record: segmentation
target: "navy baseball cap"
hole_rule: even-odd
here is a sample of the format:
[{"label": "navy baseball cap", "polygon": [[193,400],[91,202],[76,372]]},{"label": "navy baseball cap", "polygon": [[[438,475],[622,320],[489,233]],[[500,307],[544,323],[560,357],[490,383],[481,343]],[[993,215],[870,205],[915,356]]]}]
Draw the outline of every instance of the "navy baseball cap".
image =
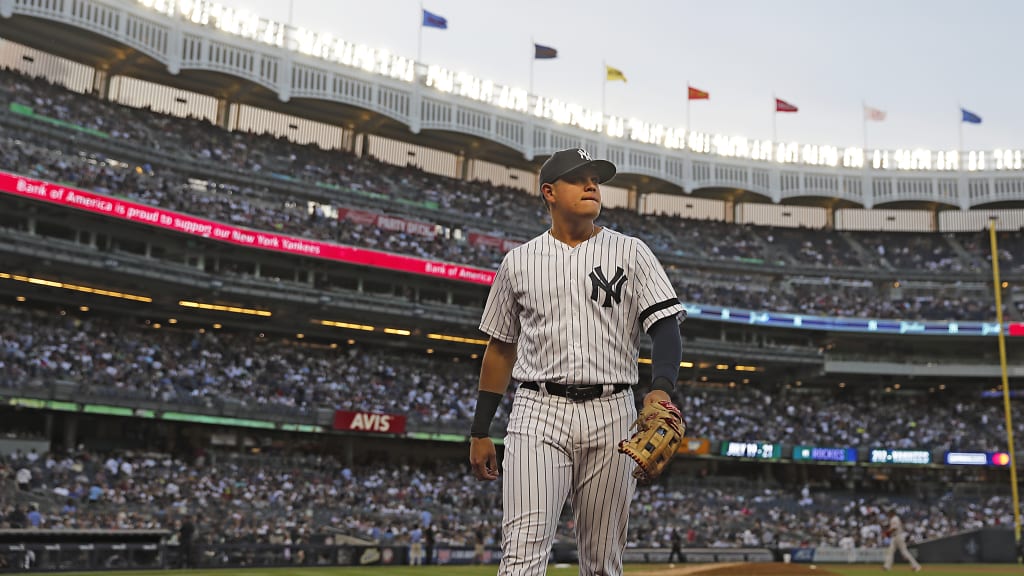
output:
[{"label": "navy baseball cap", "polygon": [[616,166],[607,160],[594,160],[587,151],[581,148],[571,148],[556,152],[545,161],[540,171],[540,185],[552,183],[574,171],[584,167],[591,166],[597,169],[600,183],[604,183],[612,179],[616,174]]}]

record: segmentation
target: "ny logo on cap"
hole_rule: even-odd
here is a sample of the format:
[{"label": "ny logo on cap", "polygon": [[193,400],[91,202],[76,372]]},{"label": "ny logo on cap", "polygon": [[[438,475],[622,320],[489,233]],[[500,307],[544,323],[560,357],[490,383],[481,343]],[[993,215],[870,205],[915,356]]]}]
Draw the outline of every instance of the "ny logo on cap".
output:
[{"label": "ny logo on cap", "polygon": [[599,297],[599,290],[603,290],[605,294],[604,301],[601,307],[612,307],[612,299],[617,304],[621,302],[621,295],[623,286],[627,279],[623,269],[617,266],[614,275],[609,281],[604,274],[601,266],[597,266],[589,275],[592,285],[591,299],[597,302]]},{"label": "ny logo on cap", "polygon": [[592,157],[586,151],[582,149],[578,149],[577,152],[581,158],[582,159],[588,161],[592,161]]}]

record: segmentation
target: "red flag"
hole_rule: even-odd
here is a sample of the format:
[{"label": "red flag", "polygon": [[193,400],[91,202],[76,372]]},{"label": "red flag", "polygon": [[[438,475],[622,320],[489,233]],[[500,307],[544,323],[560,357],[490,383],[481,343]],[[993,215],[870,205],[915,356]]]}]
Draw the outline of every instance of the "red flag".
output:
[{"label": "red flag", "polygon": [[705,91],[692,87],[688,86],[688,100],[698,100],[709,99],[709,93]]},{"label": "red flag", "polygon": [[793,113],[798,112],[798,107],[787,102],[783,100],[777,98],[775,99],[776,105],[776,112],[782,112]]}]

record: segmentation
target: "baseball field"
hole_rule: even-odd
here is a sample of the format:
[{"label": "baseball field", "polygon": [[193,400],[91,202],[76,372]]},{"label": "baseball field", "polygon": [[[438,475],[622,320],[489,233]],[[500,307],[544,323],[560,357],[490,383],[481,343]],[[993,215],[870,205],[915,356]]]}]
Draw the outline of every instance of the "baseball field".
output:
[{"label": "baseball field", "polygon": [[[222,569],[115,572],[120,576],[171,576],[176,574],[191,576],[386,576],[493,576],[496,572],[496,566],[461,566],[415,567],[377,566],[373,567],[356,567],[245,569]],[[678,565],[674,566],[652,564],[627,566],[626,574],[632,576],[876,576],[883,573],[879,564],[839,565],[765,564],[735,563],[730,564]],[[925,566],[920,574],[933,574],[945,576],[983,576],[1024,575],[1024,567],[1016,564],[933,564]],[[575,565],[560,567],[552,567],[547,571],[550,576],[570,576],[578,573]],[[914,574],[906,564],[896,566],[890,574]],[[95,576],[96,572],[64,573],[64,576]]]}]

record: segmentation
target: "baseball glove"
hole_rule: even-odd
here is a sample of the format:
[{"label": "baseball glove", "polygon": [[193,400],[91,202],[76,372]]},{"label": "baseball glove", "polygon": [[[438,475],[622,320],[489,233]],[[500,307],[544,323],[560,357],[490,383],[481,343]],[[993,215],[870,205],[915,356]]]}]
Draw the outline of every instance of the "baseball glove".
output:
[{"label": "baseball glove", "polygon": [[638,429],[631,437],[618,443],[618,451],[629,455],[638,465],[632,475],[642,483],[649,483],[658,477],[676,453],[686,430],[686,426],[677,407],[669,401],[658,401],[645,404],[632,427]]}]

